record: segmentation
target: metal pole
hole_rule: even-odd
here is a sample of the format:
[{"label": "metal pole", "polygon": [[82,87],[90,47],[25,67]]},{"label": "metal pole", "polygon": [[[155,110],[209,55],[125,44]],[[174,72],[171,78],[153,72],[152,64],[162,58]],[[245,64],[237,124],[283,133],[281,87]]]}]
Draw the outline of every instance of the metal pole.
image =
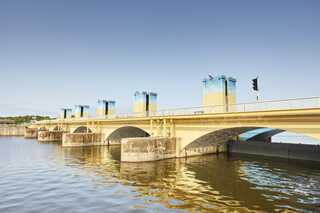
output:
[{"label": "metal pole", "polygon": [[259,92],[260,88],[259,77],[255,78],[257,79],[257,101],[259,101]]}]

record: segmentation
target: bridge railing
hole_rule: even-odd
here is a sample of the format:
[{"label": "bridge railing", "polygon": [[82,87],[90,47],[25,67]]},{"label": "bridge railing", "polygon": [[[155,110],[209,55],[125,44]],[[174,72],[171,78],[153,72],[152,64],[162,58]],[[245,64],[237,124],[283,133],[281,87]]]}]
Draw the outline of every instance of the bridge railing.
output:
[{"label": "bridge railing", "polygon": [[217,113],[230,113],[239,112],[262,111],[282,110],[295,109],[318,108],[320,108],[320,97],[313,97],[309,98],[287,99],[280,100],[268,101],[264,101],[245,103],[234,104],[222,105],[218,105],[202,107],[186,108],[167,110],[163,110],[155,112],[149,112],[149,114],[157,116],[176,115],[204,114]]},{"label": "bridge railing", "polygon": [[101,116],[89,117],[76,118],[64,119],[60,119],[48,121],[41,121],[44,122],[54,122],[68,120],[88,120],[111,119],[141,117],[167,116],[176,115],[190,115],[203,114],[226,113],[244,112],[257,111],[263,111],[282,110],[299,109],[316,108],[320,108],[320,97],[310,97],[308,98],[284,99],[280,100],[264,101],[244,103],[223,105],[216,105],[203,107],[199,107],[185,108],[165,110],[155,111],[136,113],[126,113],[122,114]]}]

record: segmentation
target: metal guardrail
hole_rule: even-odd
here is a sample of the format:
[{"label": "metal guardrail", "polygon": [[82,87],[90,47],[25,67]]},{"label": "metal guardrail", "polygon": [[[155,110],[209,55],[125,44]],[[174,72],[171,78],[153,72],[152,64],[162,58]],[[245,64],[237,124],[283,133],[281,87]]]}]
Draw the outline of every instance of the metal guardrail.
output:
[{"label": "metal guardrail", "polygon": [[122,114],[101,116],[87,117],[78,118],[62,119],[44,121],[39,122],[55,122],[59,121],[72,120],[82,120],[117,119],[121,118],[144,117],[166,116],[179,115],[186,115],[205,114],[228,113],[259,111],[286,110],[295,109],[320,108],[320,97],[309,97],[307,98],[285,99],[280,100],[264,101],[244,103],[234,104],[220,105],[206,106],[201,107],[185,108],[166,110],[155,111],[136,113],[128,113]]}]

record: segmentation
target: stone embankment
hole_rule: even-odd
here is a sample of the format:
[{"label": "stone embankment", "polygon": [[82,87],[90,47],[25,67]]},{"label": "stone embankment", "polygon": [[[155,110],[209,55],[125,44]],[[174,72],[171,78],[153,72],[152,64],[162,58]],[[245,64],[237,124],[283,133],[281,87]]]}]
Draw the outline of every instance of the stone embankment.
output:
[{"label": "stone embankment", "polygon": [[19,126],[3,125],[5,126],[0,126],[0,136],[24,136],[25,132],[25,127],[23,126]]}]

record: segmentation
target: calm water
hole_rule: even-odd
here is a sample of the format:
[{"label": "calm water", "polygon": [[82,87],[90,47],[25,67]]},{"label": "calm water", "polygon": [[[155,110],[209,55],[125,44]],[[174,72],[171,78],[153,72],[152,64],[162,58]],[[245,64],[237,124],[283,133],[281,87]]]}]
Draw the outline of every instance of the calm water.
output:
[{"label": "calm water", "polygon": [[57,143],[39,143],[35,140],[28,140],[17,137],[0,137],[0,212],[145,212],[290,212],[320,212],[320,164],[283,160],[279,161],[253,156],[245,156],[221,154],[196,157],[185,159],[173,159],[147,163],[120,163],[120,148],[112,147],[63,148]]}]

